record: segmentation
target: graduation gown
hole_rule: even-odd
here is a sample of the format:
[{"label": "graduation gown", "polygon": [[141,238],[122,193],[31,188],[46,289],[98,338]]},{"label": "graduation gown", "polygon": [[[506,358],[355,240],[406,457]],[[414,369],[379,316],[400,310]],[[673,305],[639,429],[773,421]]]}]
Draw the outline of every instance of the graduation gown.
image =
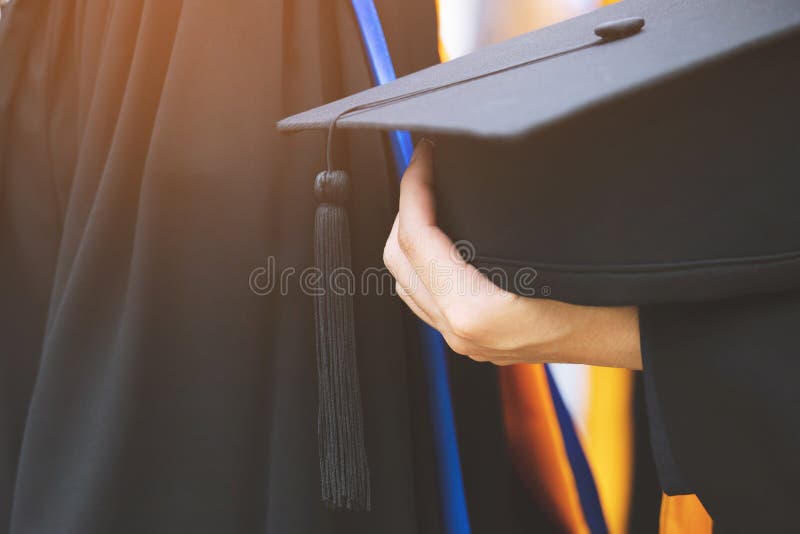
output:
[{"label": "graduation gown", "polygon": [[[349,3],[324,0],[201,2],[134,0],[18,0],[4,10],[0,34],[0,532],[76,534],[113,533],[395,532],[439,532],[431,464],[424,410],[411,410],[419,403],[407,361],[399,301],[372,294],[355,298],[362,391],[372,480],[372,513],[352,514],[327,511],[320,502],[313,298],[299,290],[297,275],[313,262],[313,177],[324,165],[319,136],[281,136],[273,126],[279,118],[370,86],[371,82]],[[389,153],[379,134],[365,133],[341,140],[342,157],[350,159],[355,197],[350,215],[355,268],[378,266],[393,212]],[[399,73],[406,73],[436,62],[435,3],[425,0],[396,3],[378,2]],[[270,268],[295,270],[286,289],[263,294],[250,288],[251,272]]]},{"label": "graduation gown", "polygon": [[797,386],[800,375],[798,322],[800,318],[800,291],[778,294],[766,294],[705,303],[661,305],[641,308],[640,316],[644,372],[653,446],[661,483],[667,494],[696,493],[714,520],[714,533],[790,532],[796,529],[796,504],[800,498],[800,461],[797,454],[800,449],[800,390]]}]

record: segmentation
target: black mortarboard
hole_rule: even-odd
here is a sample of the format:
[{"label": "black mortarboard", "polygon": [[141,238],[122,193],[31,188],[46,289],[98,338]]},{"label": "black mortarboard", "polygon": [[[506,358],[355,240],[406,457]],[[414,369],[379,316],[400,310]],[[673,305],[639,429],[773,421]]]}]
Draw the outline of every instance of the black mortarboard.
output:
[{"label": "black mortarboard", "polygon": [[680,300],[696,301],[800,286],[800,82],[800,0],[627,0],[280,121],[282,130],[328,129],[330,145],[335,128],[401,129],[436,137],[435,173],[439,223],[453,240],[468,240],[475,249],[474,263],[504,275],[498,278],[512,291],[590,305],[640,304]]},{"label": "black mortarboard", "polygon": [[[587,304],[634,304],[670,300],[695,300],[784,287],[800,280],[800,6],[797,0],[628,0],[519,37],[280,121],[282,130],[328,129],[335,119],[337,128],[405,129],[436,137],[435,172],[439,222],[454,240],[468,240],[476,249],[475,263],[506,269],[511,276],[520,265],[536,268],[539,288],[549,286],[553,298]],[[646,25],[640,32],[618,40],[596,37],[597,26],[640,17]]]}]

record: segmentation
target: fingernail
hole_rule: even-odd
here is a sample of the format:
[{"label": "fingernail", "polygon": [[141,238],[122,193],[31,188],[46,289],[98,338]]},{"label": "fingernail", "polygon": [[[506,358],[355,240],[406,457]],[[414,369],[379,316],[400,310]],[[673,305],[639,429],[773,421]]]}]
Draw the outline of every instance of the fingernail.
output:
[{"label": "fingernail", "polygon": [[424,150],[424,146],[427,145],[428,149],[432,149],[435,145],[433,141],[427,138],[422,137],[417,144],[411,158],[410,163],[413,163],[417,158],[420,151]]}]

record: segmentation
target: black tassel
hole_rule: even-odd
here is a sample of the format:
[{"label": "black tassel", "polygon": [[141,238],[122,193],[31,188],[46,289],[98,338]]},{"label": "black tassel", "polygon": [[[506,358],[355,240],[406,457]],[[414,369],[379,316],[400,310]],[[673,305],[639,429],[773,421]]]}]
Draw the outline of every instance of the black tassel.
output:
[{"label": "black tassel", "polygon": [[356,355],[353,304],[353,294],[331,283],[332,276],[339,272],[352,273],[349,225],[345,204],[349,191],[349,177],[344,171],[323,171],[316,176],[315,191],[320,203],[316,211],[315,236],[315,265],[321,270],[324,282],[321,294],[316,296],[316,334],[319,395],[318,432],[322,493],[322,501],[332,509],[370,510],[370,480],[364,440],[363,416]]}]

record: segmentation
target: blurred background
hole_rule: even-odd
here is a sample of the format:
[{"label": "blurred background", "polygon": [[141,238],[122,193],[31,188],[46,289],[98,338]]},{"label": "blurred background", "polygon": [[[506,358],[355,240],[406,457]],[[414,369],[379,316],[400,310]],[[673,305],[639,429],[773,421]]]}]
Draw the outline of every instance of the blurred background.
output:
[{"label": "blurred background", "polygon": [[611,2],[600,0],[438,0],[440,31],[443,53],[451,59],[468,53],[478,48],[581,14]]}]

